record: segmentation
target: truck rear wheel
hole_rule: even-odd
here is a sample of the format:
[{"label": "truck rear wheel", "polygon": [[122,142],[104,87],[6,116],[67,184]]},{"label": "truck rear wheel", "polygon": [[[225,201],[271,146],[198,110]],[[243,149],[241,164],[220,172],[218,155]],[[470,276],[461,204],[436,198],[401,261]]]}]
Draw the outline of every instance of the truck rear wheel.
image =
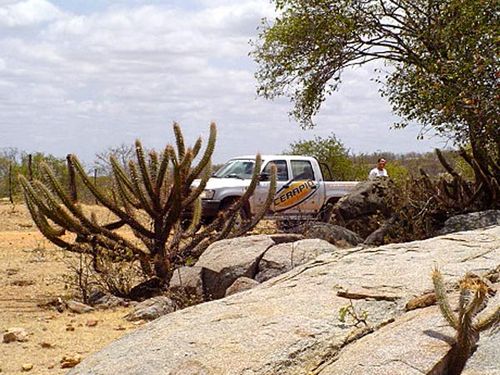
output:
[{"label": "truck rear wheel", "polygon": [[340,199],[331,199],[323,206],[318,214],[318,219],[322,222],[328,223],[330,221],[332,214],[333,209],[335,205],[338,201]]}]

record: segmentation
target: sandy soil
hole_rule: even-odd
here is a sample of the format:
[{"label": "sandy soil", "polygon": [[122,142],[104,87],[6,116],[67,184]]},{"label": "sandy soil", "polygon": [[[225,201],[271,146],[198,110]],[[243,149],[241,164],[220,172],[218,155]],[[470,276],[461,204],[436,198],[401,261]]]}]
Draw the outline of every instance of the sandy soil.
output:
[{"label": "sandy soil", "polygon": [[[83,314],[76,314],[66,311],[62,313],[38,306],[60,297],[64,299],[71,298],[72,291],[68,290],[63,275],[68,272],[68,255],[44,239],[33,224],[25,207],[20,205],[1,204],[0,212],[0,339],[8,328],[19,327],[25,329],[29,334],[27,342],[0,343],[0,374],[64,374],[69,370],[61,368],[61,360],[65,357],[81,356],[83,358],[138,327],[122,318],[131,308],[118,308],[113,310],[99,311]],[[31,364],[33,367],[29,372],[23,371],[22,366]]]},{"label": "sandy soil", "polygon": [[[112,341],[135,329],[143,322],[135,323],[127,322],[123,317],[132,309],[124,307],[81,314],[77,314],[66,311],[60,313],[55,310],[40,306],[59,298],[66,300],[73,297],[74,291],[67,287],[67,279],[73,254],[61,250],[44,238],[33,223],[25,206],[0,203],[0,374],[27,374],[47,375],[64,374],[69,370],[61,367],[63,358],[79,356],[83,358],[100,349]],[[27,342],[1,343],[5,331],[14,327],[26,330],[29,334]],[[86,210],[92,210],[100,220],[108,222],[113,220],[105,209],[98,206],[88,206]],[[263,221],[252,233],[276,233],[276,227],[273,222]],[[32,370],[23,371],[23,365],[32,365]],[[124,230],[123,234],[131,239],[133,234]]]}]

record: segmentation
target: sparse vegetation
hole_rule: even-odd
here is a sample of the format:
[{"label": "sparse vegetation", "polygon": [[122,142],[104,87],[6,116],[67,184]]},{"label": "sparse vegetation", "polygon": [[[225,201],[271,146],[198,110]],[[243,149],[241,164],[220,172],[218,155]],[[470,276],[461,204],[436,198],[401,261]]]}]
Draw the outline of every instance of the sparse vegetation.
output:
[{"label": "sparse vegetation", "polygon": [[[192,148],[186,148],[179,124],[173,125],[176,142],[176,151],[172,145],[167,145],[161,155],[152,150],[147,157],[139,140],[135,143],[136,162],[130,161],[126,170],[112,155],[110,162],[112,166],[114,187],[110,192],[98,188],[86,173],[81,163],[74,155],[70,157],[78,176],[101,205],[106,207],[116,219],[105,222],[99,221],[94,214],[87,215],[61,184],[47,164],[41,163],[41,179],[30,181],[21,174],[20,179],[26,202],[35,223],[45,237],[58,246],[66,250],[91,256],[93,260],[93,267],[97,272],[110,273],[112,262],[125,262],[138,261],[145,277],[149,279],[156,278],[162,287],[167,285],[174,269],[195,259],[213,242],[225,238],[231,238],[243,235],[257,224],[269,207],[275,190],[276,182],[273,174],[267,199],[261,210],[247,221],[235,225],[241,208],[247,203],[256,186],[261,160],[258,154],[251,184],[244,195],[208,225],[203,227],[200,220],[202,205],[200,196],[210,176],[210,160],[215,146],[216,134],[215,124],[211,125],[208,143],[197,164],[192,165],[201,150],[202,140],[198,139]],[[121,227],[129,227],[137,239],[132,240],[119,233]],[[187,228],[180,224],[185,212],[192,210]],[[111,292],[117,293],[116,288],[109,288]],[[67,232],[75,236],[68,239]],[[202,172],[201,179],[195,182]]]},{"label": "sparse vegetation", "polygon": [[304,127],[314,127],[313,119],[328,95],[340,87],[343,72],[353,66],[360,66],[376,60],[389,64],[393,69],[377,80],[381,83],[381,94],[387,98],[394,111],[402,120],[394,126],[403,128],[413,121],[423,125],[422,132],[430,130],[451,139],[466,162],[472,166],[475,183],[482,188],[476,199],[484,206],[498,206],[500,191],[500,129],[498,121],[498,39],[495,31],[498,27],[499,3],[492,0],[481,1],[457,0],[444,1],[416,0],[332,1],[274,0],[278,15],[273,21],[264,20],[259,37],[254,43],[253,55],[259,66],[256,76],[259,82],[258,94],[269,99],[287,95],[295,105],[290,114]]},{"label": "sparse vegetation", "polygon": [[351,299],[349,299],[349,304],[341,307],[338,312],[339,318],[339,322],[346,323],[348,316],[352,322],[352,324],[356,327],[361,324],[368,328],[367,317],[368,319],[368,314],[365,310],[359,311],[354,307]]},{"label": "sparse vegetation", "polygon": [[466,362],[472,353],[479,338],[480,332],[491,328],[500,324],[500,306],[496,307],[491,314],[484,316],[477,316],[484,308],[487,302],[489,289],[486,282],[476,275],[468,273],[459,282],[459,286],[460,294],[458,304],[458,316],[454,313],[447,298],[446,291],[441,273],[438,269],[433,269],[432,278],[439,308],[443,316],[451,327],[456,330],[456,342],[449,363],[448,375],[457,375],[461,373],[464,367]]}]

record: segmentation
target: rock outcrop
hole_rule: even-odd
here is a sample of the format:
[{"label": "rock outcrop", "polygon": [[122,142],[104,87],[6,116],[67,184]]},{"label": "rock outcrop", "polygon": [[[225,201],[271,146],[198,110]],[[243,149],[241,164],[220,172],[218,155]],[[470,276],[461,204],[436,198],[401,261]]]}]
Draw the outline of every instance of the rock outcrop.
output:
[{"label": "rock outcrop", "polygon": [[259,282],[263,282],[278,276],[312,260],[322,254],[339,252],[340,250],[326,241],[319,239],[307,239],[294,242],[278,244],[268,249],[264,254],[258,265],[258,272],[254,278]]},{"label": "rock outcrop", "polygon": [[390,179],[381,178],[380,179],[365,181],[358,184],[354,190],[339,200],[333,209],[333,213],[337,218],[337,220],[347,220],[354,219],[377,213],[378,212],[388,213],[387,199],[386,198],[391,192],[393,185]]},{"label": "rock outcrop", "polygon": [[[439,266],[452,290],[457,280],[468,270],[482,275],[500,264],[500,226],[487,229],[456,233],[422,241],[323,254],[309,262],[243,293],[178,311],[153,321],[87,358],[69,373],[82,375],[119,373],[123,375],[136,374],[288,374],[358,374],[442,374],[450,348],[452,332],[434,305],[406,312],[405,306],[407,302],[432,290],[431,271],[434,266]],[[339,321],[339,310],[351,303],[357,313],[366,317],[366,325],[353,320]],[[482,346],[483,337],[475,356],[484,353],[486,359],[477,358],[484,368],[488,368],[484,361],[498,361],[498,357],[491,359],[489,348],[498,348],[498,335],[492,336],[493,344]],[[479,373],[468,367],[469,375]],[[494,302],[498,303],[498,292]]]},{"label": "rock outcrop", "polygon": [[135,306],[133,311],[126,315],[125,318],[130,321],[147,320],[153,320],[170,313],[176,310],[176,305],[174,301],[167,297],[163,296],[156,296],[158,297],[153,297],[142,302]]},{"label": "rock outcrop", "polygon": [[180,292],[195,298],[199,301],[217,299],[224,297],[229,287],[233,285],[239,279],[253,279],[257,281],[251,285],[255,285],[286,272],[313,259],[320,254],[337,252],[339,249],[326,241],[319,239],[303,239],[303,235],[289,234],[280,235],[262,235],[243,237],[218,241],[208,247],[193,267],[182,267],[175,270],[169,284],[170,290],[175,293]]},{"label": "rock outcrop", "polygon": [[451,217],[445,221],[444,226],[439,232],[441,234],[446,234],[461,231],[471,230],[496,225],[500,225],[500,210],[488,210],[486,211],[474,212],[472,213],[457,215]]},{"label": "rock outcrop", "polygon": [[349,247],[353,247],[363,242],[363,238],[354,232],[344,227],[343,227],[329,223],[314,222],[302,225],[299,229],[305,238],[314,239],[322,239],[336,246],[344,248]]}]

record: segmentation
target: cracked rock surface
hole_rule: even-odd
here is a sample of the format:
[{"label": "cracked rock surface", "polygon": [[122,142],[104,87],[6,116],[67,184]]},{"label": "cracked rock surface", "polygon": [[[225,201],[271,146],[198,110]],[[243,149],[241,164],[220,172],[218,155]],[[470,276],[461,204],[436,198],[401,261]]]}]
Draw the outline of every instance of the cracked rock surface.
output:
[{"label": "cracked rock surface", "polygon": [[[432,290],[431,273],[433,267],[438,265],[450,287],[468,271],[482,274],[500,265],[500,226],[487,229],[456,233],[417,242],[387,245],[378,248],[354,249],[332,254],[323,254],[307,263],[268,281],[249,291],[172,313],[146,325],[87,358],[69,374],[198,374],[306,374],[311,371],[316,374],[438,374],[449,350],[449,336],[454,336],[434,306],[406,312],[405,305],[411,299]],[[358,314],[365,314],[368,327],[347,319],[342,323],[339,319],[339,309],[349,304],[349,298]],[[354,357],[355,352],[362,357],[356,365],[343,372],[341,365]]]}]

